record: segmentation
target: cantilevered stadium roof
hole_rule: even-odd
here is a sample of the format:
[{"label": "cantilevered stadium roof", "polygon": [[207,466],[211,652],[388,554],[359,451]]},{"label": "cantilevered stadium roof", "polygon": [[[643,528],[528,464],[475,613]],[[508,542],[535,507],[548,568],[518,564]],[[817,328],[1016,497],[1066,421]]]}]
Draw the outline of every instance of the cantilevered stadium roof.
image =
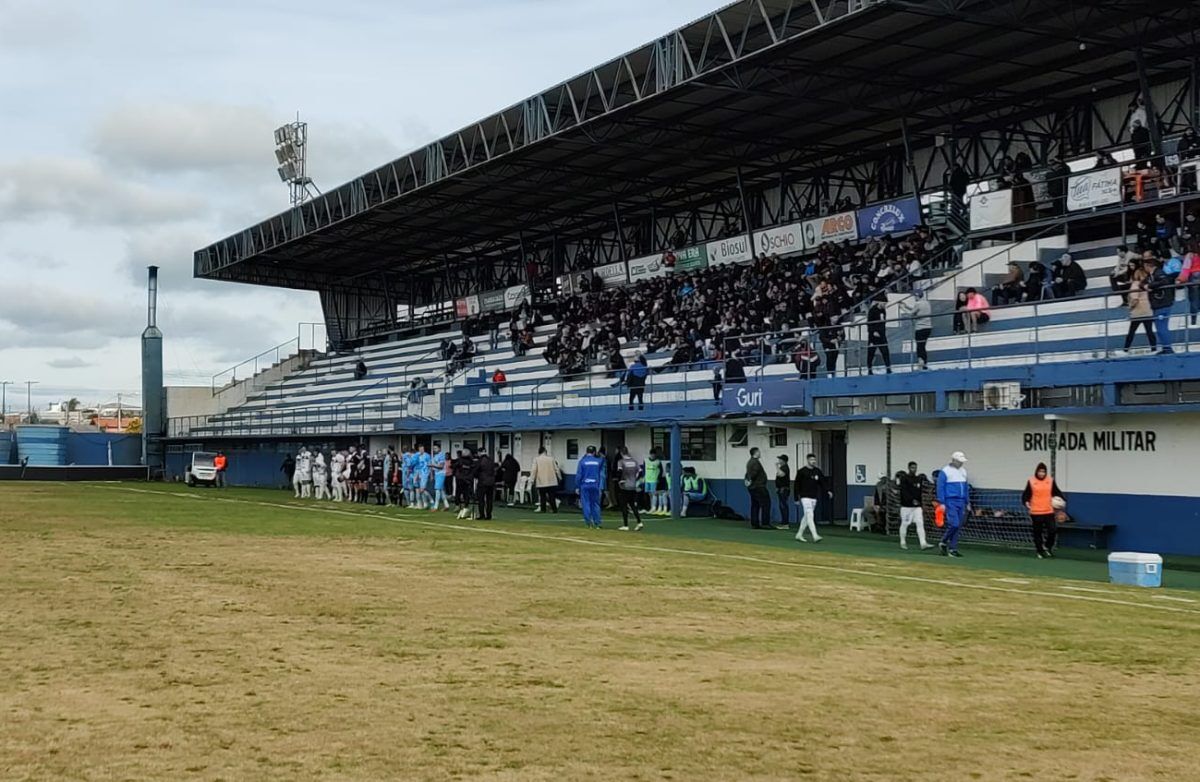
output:
[{"label": "cantilevered stadium roof", "polygon": [[1129,92],[1139,84],[1134,53],[1140,46],[1147,76],[1153,83],[1187,73],[1197,48],[1200,4],[1175,0],[1068,2],[1061,0],[899,0],[820,2],[816,0],[742,0],[368,173],[295,208],[195,252],[194,270],[197,277],[318,290],[389,271],[417,275],[470,265],[489,247],[513,246],[519,231],[526,242],[611,227],[614,202],[633,210],[653,203],[664,210],[695,200],[697,192],[728,192],[739,170],[747,183],[776,179],[781,169],[811,171],[873,155],[900,141],[902,121],[912,137],[927,139],[947,130],[976,127],[1023,111],[1032,117],[1077,98]]}]

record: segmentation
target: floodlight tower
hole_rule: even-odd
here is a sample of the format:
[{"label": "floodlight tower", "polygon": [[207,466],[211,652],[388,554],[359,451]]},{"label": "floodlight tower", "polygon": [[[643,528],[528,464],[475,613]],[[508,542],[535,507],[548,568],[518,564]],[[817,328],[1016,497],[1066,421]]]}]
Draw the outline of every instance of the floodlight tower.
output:
[{"label": "floodlight tower", "polygon": [[275,129],[274,136],[276,146],[275,153],[278,165],[277,172],[282,182],[289,185],[291,204],[296,207],[312,197],[312,191],[320,192],[313,183],[306,170],[307,146],[307,123],[301,122],[297,113],[296,121]]}]

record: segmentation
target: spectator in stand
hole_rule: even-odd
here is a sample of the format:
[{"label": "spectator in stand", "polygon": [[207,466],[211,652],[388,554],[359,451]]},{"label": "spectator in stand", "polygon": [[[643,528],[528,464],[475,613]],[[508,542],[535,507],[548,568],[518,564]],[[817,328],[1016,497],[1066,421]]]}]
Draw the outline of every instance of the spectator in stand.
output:
[{"label": "spectator in stand", "polygon": [[616,379],[612,386],[616,387],[625,382],[625,371],[627,367],[624,357],[620,349],[619,344],[615,344],[609,351],[607,362],[607,367],[610,373],[610,377]]},{"label": "spectator in stand", "polygon": [[499,395],[507,385],[507,376],[501,368],[497,368],[494,372],[491,379],[491,391],[492,395]]},{"label": "spectator in stand", "polygon": [[966,332],[971,333],[976,332],[990,321],[989,305],[986,299],[973,288],[968,288],[965,293],[965,301],[963,315],[963,325]]},{"label": "spectator in stand", "polygon": [[867,368],[868,374],[873,374],[873,368],[875,357],[877,353],[882,357],[887,375],[892,373],[887,334],[887,314],[886,310],[887,298],[885,293],[881,292],[875,297],[867,315],[868,344],[867,353]]},{"label": "spectator in stand", "polygon": [[368,369],[366,364],[360,357],[356,362],[353,374],[355,380],[362,380],[368,373]]},{"label": "spectator in stand", "polygon": [[427,381],[422,377],[418,377],[410,382],[408,394],[408,404],[413,405],[420,404],[422,399],[426,392],[427,388]]},{"label": "spectator in stand", "polygon": [[955,307],[954,311],[952,332],[956,335],[962,334],[966,332],[965,322],[967,317],[967,309],[968,295],[965,290],[960,290],[956,295]]},{"label": "spectator in stand", "polygon": [[1069,253],[1063,253],[1058,261],[1054,263],[1052,268],[1053,286],[1053,293],[1055,298],[1071,298],[1087,289],[1087,281],[1085,273],[1079,265],[1075,263]]},{"label": "spectator in stand", "polygon": [[[1200,155],[1200,140],[1192,129],[1188,128],[1184,132],[1178,143],[1177,152],[1181,161],[1193,160]],[[1196,168],[1190,167],[1180,178],[1180,187],[1185,190],[1193,192],[1197,190]]]},{"label": "spectator in stand", "polygon": [[1043,263],[1034,260],[1029,266],[1029,272],[1026,280],[1023,301],[1032,302],[1053,298],[1052,289],[1052,279]]},{"label": "spectator in stand", "polygon": [[912,296],[901,302],[900,309],[902,316],[911,319],[919,369],[926,369],[928,364],[927,342],[931,335],[933,326],[931,306],[928,301],[923,290],[918,288],[913,291]]},{"label": "spectator in stand", "polygon": [[793,362],[802,380],[812,380],[816,378],[816,374],[821,362],[820,355],[810,345],[808,339],[802,339],[792,357]]},{"label": "spectator in stand", "polygon": [[1155,215],[1155,223],[1153,228],[1154,234],[1154,248],[1160,256],[1166,255],[1172,251],[1173,243],[1177,233],[1175,225],[1165,215],[1160,212]]},{"label": "spectator in stand", "polygon": [[725,382],[729,384],[742,384],[747,382],[747,377],[745,372],[744,363],[738,355],[735,353],[729,356],[725,361]]},{"label": "spectator in stand", "polygon": [[1149,303],[1152,310],[1159,353],[1173,354],[1169,323],[1170,312],[1175,300],[1175,290],[1174,281],[1163,271],[1161,262],[1155,258],[1144,260],[1144,268],[1149,276],[1147,282],[1149,294]]},{"label": "spectator in stand", "polygon": [[1144,170],[1149,167],[1149,160],[1152,155],[1151,135],[1143,120],[1136,117],[1132,119],[1130,135],[1130,140],[1133,150],[1135,159],[1134,168],[1138,170]]},{"label": "spectator in stand", "polygon": [[1200,243],[1193,243],[1185,257],[1183,267],[1177,280],[1178,284],[1185,285],[1189,307],[1189,319],[1191,325],[1196,325],[1200,310]]},{"label": "spectator in stand", "polygon": [[626,383],[629,389],[628,408],[632,412],[636,400],[638,411],[644,410],[644,396],[647,377],[650,371],[644,355],[638,352],[633,363],[626,372]]},{"label": "spectator in stand", "polygon": [[1021,302],[1023,296],[1025,285],[1024,275],[1018,263],[1013,262],[1008,264],[1006,275],[1003,281],[992,289],[991,302],[994,306],[1003,306]]}]

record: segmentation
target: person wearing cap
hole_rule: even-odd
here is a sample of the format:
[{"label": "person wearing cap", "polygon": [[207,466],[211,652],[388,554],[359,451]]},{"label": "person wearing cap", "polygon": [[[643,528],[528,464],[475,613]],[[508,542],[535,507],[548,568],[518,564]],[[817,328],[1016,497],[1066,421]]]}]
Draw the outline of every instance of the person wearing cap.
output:
[{"label": "person wearing cap", "polygon": [[588,528],[601,528],[601,514],[600,501],[604,483],[604,460],[597,456],[595,446],[588,445],[585,456],[578,462],[576,475],[582,513],[585,524]]},{"label": "person wearing cap", "polygon": [[961,557],[957,545],[962,526],[970,510],[969,497],[970,490],[965,464],[968,460],[962,451],[956,451],[951,455],[949,463],[941,469],[937,479],[936,490],[937,501],[944,508],[945,524],[939,548],[942,555]]},{"label": "person wearing cap", "polygon": [[1055,298],[1066,298],[1075,296],[1085,290],[1087,286],[1087,281],[1085,273],[1079,265],[1074,263],[1070,253],[1063,253],[1058,261],[1053,264],[1052,269],[1053,286],[1052,287]]}]

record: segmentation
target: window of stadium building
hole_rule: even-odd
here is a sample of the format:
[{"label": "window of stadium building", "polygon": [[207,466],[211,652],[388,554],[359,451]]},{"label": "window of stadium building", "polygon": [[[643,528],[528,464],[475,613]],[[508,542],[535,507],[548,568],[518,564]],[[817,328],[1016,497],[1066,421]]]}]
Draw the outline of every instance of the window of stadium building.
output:
[{"label": "window of stadium building", "polygon": [[775,448],[780,447],[787,447],[788,443],[788,432],[786,428],[782,427],[770,427],[768,437],[769,447]]},{"label": "window of stadium building", "polygon": [[749,427],[745,426],[731,426],[728,443],[730,447],[739,448],[743,448],[748,446],[749,432]]},{"label": "window of stadium building", "polygon": [[[716,461],[717,447],[717,429],[712,427],[681,427],[681,449],[682,459],[686,461]],[[658,448],[661,454],[670,455],[670,429],[652,429],[651,447]]]},{"label": "window of stadium building", "polygon": [[569,460],[574,460],[579,458],[579,439],[567,439],[567,454],[566,458]]}]

